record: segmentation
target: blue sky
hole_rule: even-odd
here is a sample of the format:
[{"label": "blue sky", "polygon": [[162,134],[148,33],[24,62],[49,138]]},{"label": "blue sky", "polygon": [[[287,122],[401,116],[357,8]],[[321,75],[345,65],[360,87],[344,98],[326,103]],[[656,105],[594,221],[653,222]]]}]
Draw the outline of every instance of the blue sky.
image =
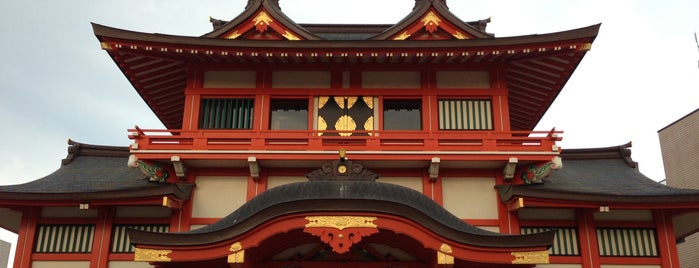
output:
[{"label": "blue sky", "polygon": [[[57,169],[65,156],[68,138],[84,143],[125,146],[129,144],[126,129],[138,125],[145,128],[163,128],[104,51],[92,33],[90,22],[137,31],[197,36],[212,30],[207,17],[230,20],[242,11],[246,0],[167,1],[161,0],[126,0],[115,2],[78,0],[62,1],[0,1],[0,82],[2,93],[0,100],[0,141],[4,142],[0,155],[0,185],[21,183],[40,178]],[[699,107],[698,95],[699,83],[698,53],[693,33],[699,29],[699,0],[650,1],[617,0],[613,1],[505,0],[478,1],[449,0],[450,11],[466,21],[493,17],[487,30],[499,37],[561,31],[602,23],[601,31],[592,48],[536,129],[548,130],[554,127],[565,132],[560,145],[565,148],[602,147],[620,145],[633,140],[633,157],[644,174],[656,180],[665,179],[656,131]],[[341,1],[317,0],[280,0],[282,10],[298,23],[395,23],[410,13],[414,0],[363,0]]]}]

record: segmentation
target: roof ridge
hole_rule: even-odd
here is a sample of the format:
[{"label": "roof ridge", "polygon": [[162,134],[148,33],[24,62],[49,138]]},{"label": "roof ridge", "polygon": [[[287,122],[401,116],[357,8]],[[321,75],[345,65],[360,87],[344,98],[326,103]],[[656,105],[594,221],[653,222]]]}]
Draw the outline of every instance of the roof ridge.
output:
[{"label": "roof ridge", "polygon": [[565,160],[594,159],[611,159],[618,158],[624,160],[628,166],[632,168],[636,168],[638,163],[634,161],[631,157],[631,152],[632,142],[628,142],[628,143],[620,145],[607,147],[588,148],[584,148],[564,149],[561,153],[561,157]]},{"label": "roof ridge", "polygon": [[89,144],[77,142],[71,139],[68,139],[68,155],[61,162],[62,165],[67,165],[71,163],[76,157],[81,156],[99,156],[116,157],[120,157],[129,156],[130,151],[128,146],[117,146],[99,145]]}]

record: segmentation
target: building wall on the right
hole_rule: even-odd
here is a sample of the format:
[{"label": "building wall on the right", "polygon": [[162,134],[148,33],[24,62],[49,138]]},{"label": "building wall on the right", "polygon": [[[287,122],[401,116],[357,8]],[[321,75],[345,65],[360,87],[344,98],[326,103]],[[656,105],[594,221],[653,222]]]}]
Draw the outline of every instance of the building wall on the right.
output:
[{"label": "building wall on the right", "polygon": [[8,267],[10,255],[11,245],[11,243],[1,240],[0,241],[0,268],[4,268]]},{"label": "building wall on the right", "polygon": [[[667,184],[674,187],[699,189],[699,180],[696,175],[696,167],[699,167],[699,108],[662,129],[658,131],[665,173]],[[699,267],[699,250],[699,233],[687,237],[683,243],[678,244],[678,250],[681,267]]]}]

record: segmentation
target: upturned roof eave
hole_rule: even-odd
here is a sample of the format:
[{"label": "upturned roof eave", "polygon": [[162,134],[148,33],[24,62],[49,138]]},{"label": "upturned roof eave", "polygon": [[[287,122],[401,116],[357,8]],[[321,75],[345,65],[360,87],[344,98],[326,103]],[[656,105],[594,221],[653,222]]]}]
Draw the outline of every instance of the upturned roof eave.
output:
[{"label": "upturned roof eave", "polygon": [[565,31],[543,34],[493,38],[454,40],[330,40],[308,40],[288,41],[248,40],[226,39],[203,37],[180,36],[154,33],[147,33],[125,30],[92,23],[94,33],[99,40],[103,42],[106,40],[155,45],[167,45],[228,48],[262,48],[317,49],[360,49],[364,48],[371,49],[379,48],[390,49],[452,48],[507,47],[522,45],[552,43],[570,40],[584,40],[589,43],[596,38],[601,24]]}]

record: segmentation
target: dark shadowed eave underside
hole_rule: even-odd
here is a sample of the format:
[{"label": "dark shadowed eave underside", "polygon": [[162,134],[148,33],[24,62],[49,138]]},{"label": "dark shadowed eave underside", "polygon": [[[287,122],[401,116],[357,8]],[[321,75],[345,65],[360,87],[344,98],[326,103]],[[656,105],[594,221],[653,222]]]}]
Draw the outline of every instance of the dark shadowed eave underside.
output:
[{"label": "dark shadowed eave underside", "polygon": [[563,169],[553,171],[543,184],[521,185],[506,185],[498,187],[502,201],[508,201],[518,197],[533,198],[548,200],[554,203],[566,201],[600,203],[646,204],[656,206],[676,207],[680,204],[699,204],[699,190],[682,189],[670,187],[649,179],[639,171],[636,163],[630,159],[630,144],[612,147],[588,149],[570,149],[562,151]]},{"label": "dark shadowed eave underside", "polygon": [[502,235],[486,231],[465,223],[422,194],[409,188],[386,183],[357,181],[309,181],[278,186],[262,193],[248,202],[230,215],[211,225],[185,233],[155,233],[133,230],[129,232],[132,244],[138,245],[177,246],[192,246],[213,244],[240,236],[269,220],[286,215],[323,212],[348,213],[366,212],[399,216],[417,223],[441,236],[466,245],[507,248],[528,247],[547,247],[552,244],[553,233],[542,233],[531,235]]},{"label": "dark shadowed eave underside", "polygon": [[506,64],[507,72],[505,77],[509,91],[511,130],[532,130],[564,86],[596,37],[600,24],[579,29],[549,34],[463,40],[426,40],[422,41],[366,40],[263,41],[259,40],[231,40],[211,38],[177,36],[134,32],[93,24],[93,29],[102,46],[109,54],[140,95],[168,129],[178,129],[182,127],[182,117],[184,106],[184,90],[187,79],[189,64],[214,64],[218,66],[301,65],[316,65],[343,64],[347,65],[368,64],[398,64],[413,65],[438,64],[472,66],[487,66],[491,64]]}]

